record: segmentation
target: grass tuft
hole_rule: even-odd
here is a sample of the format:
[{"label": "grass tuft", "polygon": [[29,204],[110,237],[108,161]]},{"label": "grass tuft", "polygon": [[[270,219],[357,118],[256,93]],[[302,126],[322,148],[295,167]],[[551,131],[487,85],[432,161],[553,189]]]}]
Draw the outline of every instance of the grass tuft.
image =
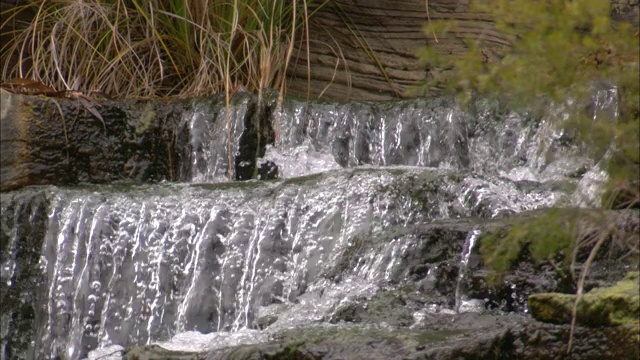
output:
[{"label": "grass tuft", "polygon": [[[294,39],[306,25],[311,15],[307,8],[319,9],[328,2],[268,0],[86,0],[82,1],[40,1],[3,10],[1,28],[9,40],[0,49],[2,57],[0,69],[3,82],[15,78],[33,79],[59,90],[72,90],[86,93],[97,90],[115,97],[196,96],[214,93],[232,93],[235,88],[243,87],[250,91],[260,91],[265,88],[285,90],[286,72]],[[32,14],[31,23],[16,25],[16,20],[31,16],[25,14]]]}]

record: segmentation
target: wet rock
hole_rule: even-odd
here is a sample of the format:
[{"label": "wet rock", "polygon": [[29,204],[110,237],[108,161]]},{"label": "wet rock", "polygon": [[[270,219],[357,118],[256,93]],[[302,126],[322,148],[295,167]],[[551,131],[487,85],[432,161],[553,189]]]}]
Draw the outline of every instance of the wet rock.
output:
[{"label": "wet rock", "polygon": [[515,327],[509,332],[514,339],[510,358],[527,360],[542,359],[591,360],[602,360],[637,359],[640,355],[638,345],[639,341],[637,329],[619,326],[595,328],[576,326],[573,335],[573,344],[570,352],[567,348],[570,332],[570,325],[557,325],[534,321]]},{"label": "wet rock", "polygon": [[186,155],[183,151],[188,137],[187,130],[182,125],[182,114],[188,105],[185,100],[143,100],[105,101],[96,108],[103,119],[98,119],[78,101],[71,99],[15,95],[0,89],[2,93],[1,133],[2,141],[0,180],[0,191],[7,191],[30,185],[54,184],[59,185],[94,183],[108,183],[118,181],[147,182],[178,179],[179,165]]},{"label": "wet rock", "polygon": [[[507,311],[527,311],[527,299],[534,294],[551,292],[566,293],[576,293],[576,280],[572,278],[567,259],[563,252],[559,252],[551,259],[538,261],[534,260],[529,247],[525,245],[520,251],[518,258],[500,282],[490,281],[490,274],[485,271],[481,263],[470,279],[467,295],[472,298],[489,299],[491,307]],[[589,236],[594,236],[603,231],[605,224],[615,223],[618,230],[611,234],[611,239],[603,244],[588,271],[585,284],[585,292],[595,287],[611,286],[630,270],[639,269],[636,260],[623,256],[629,251],[625,243],[637,239],[640,223],[640,218],[635,210],[598,212],[599,219],[606,219],[598,224],[589,223]],[[513,220],[516,224],[540,213],[534,212],[518,214],[508,221],[499,221],[488,227],[492,231],[503,231],[512,227]],[[575,273],[579,274],[583,267],[582,265],[589,255],[592,247],[585,247],[578,252]],[[592,219],[593,213],[589,210],[584,210],[585,219]],[[579,211],[575,216],[580,217]]]},{"label": "wet rock", "polygon": [[[376,360],[401,358],[410,354],[412,348],[421,343],[408,334],[407,342],[414,346],[405,346],[403,338],[394,336],[391,332],[383,330],[369,330],[358,328],[318,327],[294,330],[279,334],[280,340],[270,344],[265,344],[241,346],[242,352],[237,349],[233,349],[222,352],[213,352],[206,360],[232,359],[298,359],[302,360],[321,359],[333,360],[344,359],[363,359]],[[239,353],[251,355],[244,357],[236,357]]]},{"label": "wet rock", "polygon": [[123,359],[130,360],[196,360],[203,359],[205,355],[194,352],[171,351],[163,348],[157,345],[147,345],[149,346],[136,347],[128,349],[125,353]]},{"label": "wet rock", "polygon": [[[39,337],[38,330],[34,325],[37,320],[41,305],[45,299],[35,289],[46,287],[46,281],[37,265],[46,250],[42,246],[41,239],[45,236],[48,218],[47,209],[49,205],[46,191],[31,189],[21,193],[13,194],[7,207],[3,207],[0,213],[0,258],[4,266],[2,273],[2,282],[0,294],[0,313],[2,317],[3,327],[12,324],[11,331],[2,334],[2,343],[5,354],[0,354],[13,359],[28,358],[28,349],[34,338]],[[11,241],[8,235],[13,233],[10,229],[18,229],[13,234],[18,237],[18,241]]]},{"label": "wet rock", "polygon": [[257,180],[274,180],[279,178],[278,169],[278,165],[271,161],[265,161],[259,165]]},{"label": "wet rock", "polygon": [[[577,322],[586,326],[606,326],[621,325],[638,327],[638,319],[640,315],[640,288],[638,283],[639,277],[639,272],[629,272],[625,278],[613,286],[604,288],[597,288],[583,295],[577,307]],[[561,324],[571,322],[571,318],[576,295],[553,293],[532,294],[528,301],[532,316],[540,321]]]},{"label": "wet rock", "polygon": [[265,315],[255,320],[253,324],[253,328],[260,330],[264,330],[265,329],[274,323],[279,319],[276,315]]},{"label": "wet rock", "polygon": [[412,359],[435,360],[474,359],[521,359],[525,360],[546,359],[613,360],[638,358],[637,341],[628,341],[638,333],[623,327],[608,327],[595,329],[577,326],[574,333],[574,345],[570,355],[566,349],[570,326],[542,323],[522,315],[461,314],[432,316],[427,320],[428,324],[418,329],[365,327],[353,325],[327,326],[311,326],[274,333],[273,340],[267,343],[237,346],[205,352],[186,353],[166,350],[158,346],[139,347],[128,351],[126,359],[159,359],[256,360],[260,359],[301,360],[369,360]]},{"label": "wet rock", "polygon": [[115,344],[111,345],[96,350],[90,351],[86,360],[120,360],[123,358],[125,349],[119,345]]},{"label": "wet rock", "polygon": [[335,324],[340,322],[357,323],[362,322],[364,317],[366,316],[366,311],[362,305],[362,304],[353,303],[351,304],[343,305],[336,310],[329,320],[330,323]]},{"label": "wet rock", "polygon": [[[235,180],[247,180],[256,178],[263,180],[271,180],[277,178],[277,166],[272,162],[266,162],[258,165],[257,160],[265,155],[266,145],[274,143],[275,135],[270,117],[272,113],[276,94],[271,91],[258,98],[252,97],[247,106],[247,111],[243,120],[243,130],[238,142],[238,147],[237,152],[234,157],[235,165]],[[243,96],[251,96],[248,92]]]},{"label": "wet rock", "polygon": [[[203,131],[196,125],[195,130],[185,117],[199,112],[204,128],[226,128],[222,96],[194,99],[164,99],[104,101],[97,105],[95,110],[101,115],[99,119],[78,101],[71,99],[15,95],[2,89],[1,136],[1,150],[0,191],[14,190],[29,185],[66,185],[123,182],[141,183],[190,180],[199,171],[208,171],[197,167],[205,164],[200,156],[220,156],[220,168],[214,170],[225,172],[230,165],[235,180],[246,180],[258,177],[269,180],[278,178],[278,167],[269,161],[256,168],[256,159],[265,155],[265,146],[275,141],[270,119],[272,111],[273,95],[258,105],[256,95],[244,92],[237,93],[232,100],[233,121],[231,135],[238,138],[238,144],[223,146],[219,154],[201,154],[212,151],[192,139],[191,131]],[[233,164],[227,164],[228,149],[234,150]],[[215,138],[217,144],[228,140]]]},{"label": "wet rock", "polygon": [[367,312],[370,323],[384,323],[393,326],[408,326],[413,323],[412,308],[407,301],[405,296],[402,291],[384,290],[378,292],[367,304]]}]

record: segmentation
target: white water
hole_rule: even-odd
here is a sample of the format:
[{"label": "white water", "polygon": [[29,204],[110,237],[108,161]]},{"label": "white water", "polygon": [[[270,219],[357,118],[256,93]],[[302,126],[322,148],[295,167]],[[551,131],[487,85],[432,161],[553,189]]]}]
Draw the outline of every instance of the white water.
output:
[{"label": "white water", "polygon": [[[326,279],[347,249],[359,238],[372,239],[396,230],[437,220],[473,217],[491,219],[561,203],[569,204],[597,197],[597,187],[591,179],[600,172],[578,147],[561,141],[547,121],[538,122],[513,112],[498,117],[488,104],[472,117],[445,101],[420,101],[396,104],[311,104],[307,113],[305,103],[287,102],[283,111],[284,126],[278,143],[268,148],[263,159],[277,163],[284,181],[226,184],[228,165],[227,128],[224,112],[200,104],[184,116],[192,135],[188,153],[189,163],[183,164],[185,183],[123,187],[107,186],[70,189],[48,188],[40,189],[49,205],[39,267],[43,274],[45,302],[38,305],[36,357],[97,357],[125,346],[157,343],[168,349],[193,351],[264,340],[268,333],[313,321],[322,322],[339,306],[359,298],[371,298],[380,287],[406,278],[406,261],[422,240],[410,233],[393,236],[385,244],[369,244],[336,282]],[[462,312],[472,301],[465,302],[464,284],[467,279],[469,257],[481,232],[477,229],[468,234],[461,256],[455,294],[455,310]],[[3,257],[2,282],[9,284],[13,281],[21,228],[3,224],[10,256]],[[248,103],[241,101],[233,109],[231,128],[232,157],[236,155]],[[17,194],[2,193],[2,208],[18,203],[14,215],[2,217],[17,219],[27,202]],[[257,318],[274,312],[279,319],[265,331],[251,330]],[[570,175],[582,167],[590,174],[578,180]],[[11,331],[3,320],[2,334]],[[574,192],[563,189],[578,186]]]},{"label": "white water", "polygon": [[469,259],[474,248],[481,233],[481,229],[475,228],[467,235],[460,257],[459,271],[455,294],[455,312],[457,313],[466,312],[475,307],[470,304],[469,300],[466,296],[465,291],[465,282],[468,275],[469,267]]}]

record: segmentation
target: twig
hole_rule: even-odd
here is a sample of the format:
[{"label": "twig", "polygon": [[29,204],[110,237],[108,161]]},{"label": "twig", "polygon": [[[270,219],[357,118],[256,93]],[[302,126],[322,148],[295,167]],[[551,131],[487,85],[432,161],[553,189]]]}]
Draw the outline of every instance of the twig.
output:
[{"label": "twig", "polygon": [[431,22],[429,10],[429,0],[425,0],[426,4],[426,12],[428,23],[431,28],[432,33],[435,41],[436,41],[437,44],[439,42],[434,30],[433,27],[431,27]]}]

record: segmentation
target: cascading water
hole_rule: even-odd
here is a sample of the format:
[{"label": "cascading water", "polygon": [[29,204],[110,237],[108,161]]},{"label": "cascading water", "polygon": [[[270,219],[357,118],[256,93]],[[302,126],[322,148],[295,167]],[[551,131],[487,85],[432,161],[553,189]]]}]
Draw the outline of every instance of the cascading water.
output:
[{"label": "cascading water", "polygon": [[[291,120],[283,121],[281,141],[265,157],[283,166],[282,173],[284,177],[293,177],[327,168],[352,167],[365,165],[382,166],[407,165],[412,166],[461,169],[468,166],[467,132],[466,127],[467,115],[458,109],[450,102],[445,100],[429,101],[425,100],[395,104],[352,103],[346,104],[324,103],[315,103],[307,106],[302,102],[291,101],[285,104],[282,113],[283,118]],[[329,159],[329,164],[321,165],[320,159]],[[303,167],[310,164],[309,169]]]},{"label": "cascading water", "polygon": [[462,307],[467,300],[464,292],[465,290],[465,282],[469,268],[469,261],[473,250],[481,233],[481,229],[475,228],[467,235],[462,251],[460,255],[460,261],[458,278],[455,291],[455,311],[459,313],[465,310],[467,310]]},{"label": "cascading water", "polygon": [[[227,183],[229,140],[236,159],[240,154],[249,106],[247,97],[233,105],[230,125],[225,123],[224,109],[199,102],[183,119],[190,129],[189,163],[181,164],[183,184],[83,186],[74,188],[38,187],[2,194],[2,282],[12,288],[2,300],[11,303],[11,309],[2,313],[2,357],[82,359],[97,348],[109,349],[160,342],[169,349],[209,349],[222,344],[220,334],[230,334],[225,344],[265,340],[261,332],[251,330],[260,318],[275,311],[279,316],[272,329],[281,329],[324,319],[340,305],[359,297],[372,297],[380,287],[409,279],[407,263],[420,247],[428,248],[431,240],[401,231],[405,228],[448,219],[493,218],[574,201],[565,185],[577,185],[572,172],[579,168],[589,169],[593,162],[581,154],[577,147],[547,137],[554,131],[549,124],[501,110],[488,103],[478,105],[477,116],[463,112],[448,100],[371,104],[306,103],[289,100],[283,105],[279,141],[266,147],[262,160],[276,163],[281,181]],[[460,309],[469,256],[481,232],[474,227],[465,240],[454,297],[456,310]],[[367,239],[389,239],[372,246]]]},{"label": "cascading water", "polygon": [[230,109],[229,124],[226,123],[226,108],[221,100],[211,103],[203,99],[197,102],[191,111],[187,112],[184,117],[184,122],[188,125],[190,136],[190,153],[186,155],[192,162],[183,164],[181,177],[195,183],[206,183],[223,182],[228,180],[228,170],[231,165],[229,160],[234,158],[229,153],[229,141],[233,153],[237,153],[241,135],[245,129],[243,119],[246,117],[250,98],[246,96],[236,97],[233,105]]}]

